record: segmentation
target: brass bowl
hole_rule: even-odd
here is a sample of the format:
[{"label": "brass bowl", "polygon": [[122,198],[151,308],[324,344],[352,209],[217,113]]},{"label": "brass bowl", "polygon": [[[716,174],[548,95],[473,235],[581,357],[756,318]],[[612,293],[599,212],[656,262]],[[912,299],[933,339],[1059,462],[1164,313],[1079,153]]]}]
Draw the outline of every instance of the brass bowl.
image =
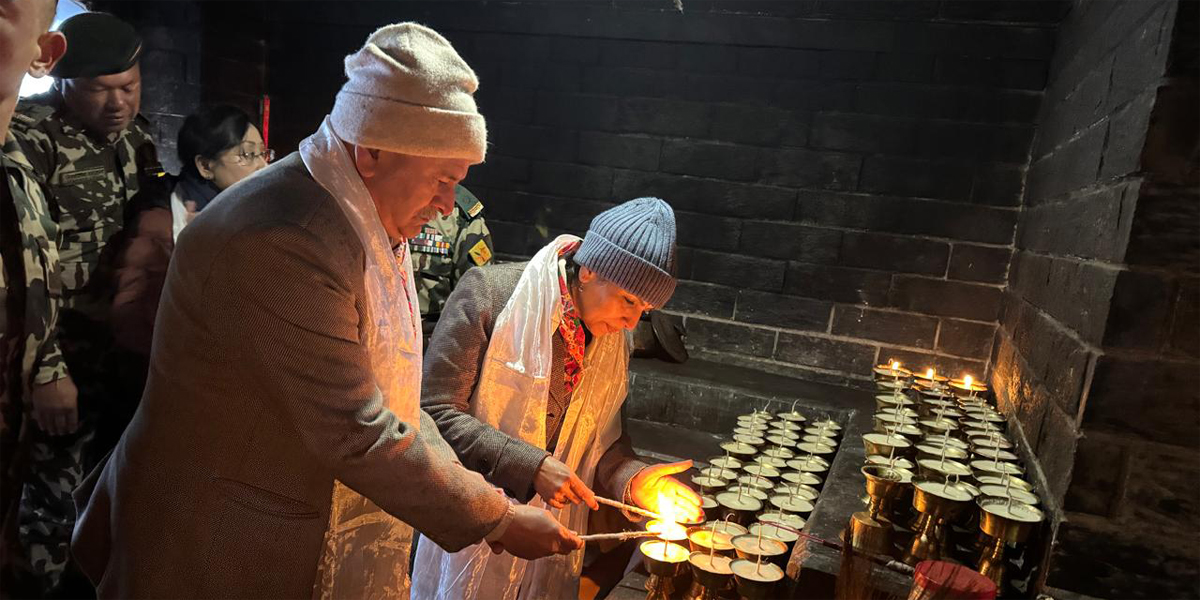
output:
[{"label": "brass bowl", "polygon": [[1002,539],[1007,543],[1013,544],[1023,542],[1028,536],[1034,525],[1044,520],[1044,513],[1035,507],[1012,502],[1005,499],[991,498],[980,498],[977,502],[980,508],[980,527],[983,532],[997,539]]},{"label": "brass bowl", "polygon": [[891,408],[905,408],[914,406],[916,403],[903,394],[898,395],[894,394],[878,394],[875,396],[876,410],[883,410]]},{"label": "brass bowl", "polygon": [[939,459],[943,457],[956,460],[964,460],[969,457],[969,453],[965,450],[951,446],[938,446],[922,443],[918,443],[916,447],[918,460],[928,458]]},{"label": "brass bowl", "polygon": [[890,459],[885,455],[872,454],[867,456],[865,460],[867,465],[874,465],[889,466],[894,468],[905,469],[910,471],[915,469],[915,464],[909,459],[901,457],[893,457]]},{"label": "brass bowl", "polygon": [[764,502],[753,496],[746,494],[742,494],[739,500],[737,492],[731,492],[727,490],[716,497],[719,504],[719,509],[716,516],[720,519],[727,518],[731,521],[742,525],[753,522],[754,515],[763,509]]},{"label": "brass bowl", "polygon": [[[745,527],[732,522],[716,521],[716,530],[714,531],[713,522],[692,526],[687,529],[687,536],[688,548],[692,551],[699,551],[707,553],[711,551],[717,555],[734,556],[732,538],[738,535],[742,535],[748,531]],[[716,543],[712,542],[715,534]]]},{"label": "brass bowl", "polygon": [[814,508],[814,502],[798,496],[793,496],[789,494],[778,494],[771,497],[770,501],[773,511],[802,515],[809,515]]},{"label": "brass bowl", "polygon": [[984,447],[978,448],[973,452],[981,459],[1006,462],[1016,462],[1019,458],[1011,451],[999,448]]},{"label": "brass bowl", "polygon": [[923,437],[919,442],[931,445],[938,446],[946,445],[964,450],[969,450],[970,446],[967,442],[951,435],[937,434],[939,435],[928,435]]},{"label": "brass bowl", "polygon": [[689,562],[694,580],[702,586],[711,590],[722,590],[726,588],[732,578],[732,573],[730,569],[731,557],[718,554],[712,555],[703,551],[693,551],[689,557]]},{"label": "brass bowl", "polygon": [[758,448],[760,448],[766,444],[765,438],[760,436],[739,434],[735,434],[731,437],[734,441],[746,444]]},{"label": "brass bowl", "polygon": [[779,470],[769,465],[760,463],[754,463],[743,468],[743,472],[751,475],[755,475],[774,480],[779,478],[781,474]]},{"label": "brass bowl", "polygon": [[1041,502],[1035,493],[1016,487],[1007,487],[1003,485],[984,485],[979,487],[981,496],[1005,499],[1011,498],[1015,503],[1023,504],[1031,506],[1036,506]]},{"label": "brass bowl", "polygon": [[936,480],[943,481],[956,476],[963,478],[969,477],[972,473],[972,469],[963,463],[952,459],[926,458],[917,461],[919,475],[924,479]]},{"label": "brass bowl", "polygon": [[797,446],[797,453],[801,455],[833,455],[836,451],[836,446],[807,442],[803,442]]},{"label": "brass bowl", "polygon": [[738,472],[731,469],[725,469],[718,467],[706,467],[706,468],[699,470],[699,476],[715,478],[723,480],[727,482],[734,480],[738,477]]},{"label": "brass bowl", "polygon": [[754,458],[750,465],[758,464],[769,466],[778,470],[782,470],[786,468],[787,460],[780,457],[770,456],[763,454],[765,455],[760,455]]},{"label": "brass bowl", "polygon": [[766,502],[770,495],[768,492],[753,486],[740,484],[732,485],[726,489],[724,493],[740,494],[744,496],[752,497],[762,502]]},{"label": "brass bowl", "polygon": [[735,470],[739,469],[743,466],[744,462],[734,457],[721,455],[723,456],[715,456],[708,459],[708,464],[713,467]]},{"label": "brass bowl", "polygon": [[830,467],[829,461],[821,456],[814,455],[790,459],[787,463],[787,467],[791,469],[804,472],[821,473],[827,472]]},{"label": "brass bowl", "polygon": [[766,437],[767,447],[770,448],[782,448],[793,449],[799,444],[799,440],[791,437],[778,434],[785,432],[773,432],[773,434]]},{"label": "brass bowl", "polygon": [[[967,506],[975,498],[968,489],[956,484],[933,480],[916,480],[913,484],[913,508],[920,513],[929,515],[938,519],[952,519]],[[942,493],[938,493],[939,488]]]},{"label": "brass bowl", "polygon": [[886,456],[894,455],[899,456],[904,456],[909,454],[913,451],[912,444],[905,438],[898,435],[890,435],[874,432],[862,435],[866,455],[874,454]]},{"label": "brass bowl", "polygon": [[842,431],[842,426],[832,419],[828,418],[821,418],[809,422],[806,428],[818,428],[830,430],[836,433]]},{"label": "brass bowl", "polygon": [[1015,463],[1009,462],[981,459],[971,461],[970,466],[976,475],[1010,475],[1019,477],[1024,475],[1024,470]]},{"label": "brass bowl", "polygon": [[866,480],[866,489],[869,496],[885,499],[891,497],[898,488],[903,478],[898,469],[876,465],[868,465],[860,469]]},{"label": "brass bowl", "polygon": [[946,435],[951,435],[959,429],[958,422],[948,419],[925,419],[918,422],[918,426],[927,436]]},{"label": "brass bowl", "polygon": [[894,417],[906,418],[914,421],[919,419],[920,413],[916,410],[907,406],[902,406],[897,405],[881,408],[876,410],[876,415],[890,415]]},{"label": "brass bowl", "polygon": [[972,451],[977,451],[978,448],[991,448],[1009,450],[1013,448],[1014,444],[1005,437],[995,436],[974,436],[968,438]]},{"label": "brass bowl", "polygon": [[779,413],[775,418],[776,421],[785,421],[799,423],[804,423],[807,419],[804,415],[793,409],[787,412]]},{"label": "brass bowl", "polygon": [[991,485],[1008,486],[1021,489],[1028,492],[1035,492],[1034,485],[1019,477],[1010,475],[990,474],[976,474],[973,479],[978,486]]},{"label": "brass bowl", "polygon": [[781,566],[785,565],[788,557],[788,544],[773,538],[747,533],[733,538],[734,550],[739,558],[756,561],[760,555],[764,562],[771,562]]},{"label": "brass bowl", "polygon": [[704,493],[721,490],[728,486],[729,482],[724,479],[703,475],[696,475],[691,478],[691,482],[694,484]]},{"label": "brass bowl", "polygon": [[786,471],[781,474],[780,480],[788,485],[797,484],[808,485],[819,490],[823,484],[823,478],[815,473],[800,471]]},{"label": "brass bowl", "polygon": [[784,486],[785,485],[777,486],[769,497],[771,498],[779,496],[793,496],[804,499],[814,504],[820,495],[820,491],[811,486],[803,484],[792,484]]},{"label": "brass bowl", "polygon": [[775,482],[765,477],[757,475],[746,474],[741,476],[737,480],[737,484],[756,488],[768,492],[776,487]]},{"label": "brass bowl", "polygon": [[[639,547],[642,552],[645,565],[650,574],[669,578],[674,577],[681,571],[683,563],[687,561],[691,553],[686,548],[676,543],[660,540],[649,540],[641,543]],[[663,556],[653,556],[656,545],[669,549],[664,550]]]},{"label": "brass bowl", "polygon": [[912,372],[908,369],[902,366],[896,369],[892,369],[890,363],[873,367],[873,378],[877,380],[903,380],[912,376]]},{"label": "brass bowl", "polygon": [[775,510],[761,513],[758,517],[757,522],[762,523],[775,523],[784,525],[792,528],[796,530],[803,530],[806,524],[806,519],[798,514]]},{"label": "brass bowl", "polygon": [[911,438],[920,437],[924,432],[915,425],[903,424],[890,425],[885,422],[875,421],[873,432],[884,434],[896,434]]},{"label": "brass bowl", "polygon": [[[737,593],[740,597],[750,600],[763,600],[776,597],[776,589],[779,583],[784,577],[783,567],[765,561],[759,568],[754,560],[736,559],[730,564],[734,571]],[[739,569],[743,570],[747,575],[740,574]],[[748,575],[753,571],[755,575]]]}]

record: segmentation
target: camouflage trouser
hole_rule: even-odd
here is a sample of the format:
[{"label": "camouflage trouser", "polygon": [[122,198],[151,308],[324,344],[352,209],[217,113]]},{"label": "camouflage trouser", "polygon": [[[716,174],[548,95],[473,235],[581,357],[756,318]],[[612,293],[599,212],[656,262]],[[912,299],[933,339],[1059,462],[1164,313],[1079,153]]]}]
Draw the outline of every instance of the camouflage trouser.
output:
[{"label": "camouflage trouser", "polygon": [[96,462],[94,443],[97,433],[97,409],[104,406],[111,395],[106,369],[110,365],[111,345],[102,330],[89,323],[82,323],[66,313],[60,321],[60,343],[73,381],[78,389],[79,430],[72,434],[58,437],[46,435],[30,418],[26,421],[24,482],[18,508],[18,536],[30,570],[45,597],[58,593],[68,566],[70,541],[76,518],[76,512],[72,494]]},{"label": "camouflage trouser", "polygon": [[33,573],[38,577],[44,593],[49,594],[57,589],[68,561],[71,535],[76,519],[76,512],[72,495],[87,473],[84,466],[85,451],[95,434],[94,426],[85,420],[77,433],[68,436],[50,437],[31,425],[32,435],[28,448],[26,478],[21,495],[18,515],[19,537]]}]

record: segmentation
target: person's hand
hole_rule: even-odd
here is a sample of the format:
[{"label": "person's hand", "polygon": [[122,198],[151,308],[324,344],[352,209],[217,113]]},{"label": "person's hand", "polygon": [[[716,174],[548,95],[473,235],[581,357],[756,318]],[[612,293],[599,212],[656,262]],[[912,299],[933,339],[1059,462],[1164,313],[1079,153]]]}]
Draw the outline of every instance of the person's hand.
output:
[{"label": "person's hand", "polygon": [[585,503],[593,510],[598,510],[599,506],[596,501],[594,493],[562,462],[548,455],[541,464],[535,476],[534,485],[536,492],[546,503],[555,508],[563,508],[566,503],[576,504]]},{"label": "person's hand", "polygon": [[52,382],[34,386],[31,393],[32,407],[32,416],[37,426],[48,435],[57,436],[73,433],[78,429],[77,389],[70,377],[67,376]]},{"label": "person's hand", "polygon": [[185,208],[185,224],[189,224],[198,214],[199,210],[198,210],[196,201],[188,200],[183,203]]},{"label": "person's hand", "polygon": [[499,540],[488,543],[494,553],[505,551],[521,559],[532,560],[555,554],[567,554],[584,546],[583,542],[572,532],[564,527],[545,510],[527,505],[515,506],[515,513],[512,520]]},{"label": "person's hand", "polygon": [[675,511],[675,518],[682,522],[694,522],[703,518],[700,496],[670,475],[685,472],[693,466],[691,460],[674,463],[669,463],[650,466],[639,472],[633,479],[630,486],[630,492],[635,503],[645,509],[662,513],[659,503],[660,496],[673,504]]}]

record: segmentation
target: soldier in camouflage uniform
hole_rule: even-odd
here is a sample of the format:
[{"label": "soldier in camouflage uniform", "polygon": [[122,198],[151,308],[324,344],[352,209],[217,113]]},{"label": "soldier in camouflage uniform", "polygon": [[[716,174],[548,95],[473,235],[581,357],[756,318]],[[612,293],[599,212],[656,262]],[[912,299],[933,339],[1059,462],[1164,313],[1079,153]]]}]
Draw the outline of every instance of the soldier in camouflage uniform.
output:
[{"label": "soldier in camouflage uniform", "polygon": [[[61,288],[57,244],[57,225],[51,218],[44,194],[33,178],[32,168],[15,138],[9,133],[4,142],[0,164],[3,168],[7,195],[0,209],[0,252],[3,256],[3,269],[0,273],[0,299],[5,304],[6,318],[0,322],[0,337],[6,360],[0,376],[0,407],[3,413],[0,429],[5,459],[15,456],[25,412],[33,409],[24,400],[33,389],[64,379],[67,373],[56,335]],[[5,492],[10,492],[16,461],[4,460]],[[6,509],[9,496],[5,493]]]},{"label": "soldier in camouflage uniform", "polygon": [[60,288],[58,275],[57,226],[50,217],[46,199],[17,140],[11,135],[9,126],[24,75],[45,76],[65,52],[65,39],[60,33],[46,33],[55,14],[55,0],[36,0],[7,4],[0,18],[0,46],[6,50],[0,58],[0,135],[3,139],[0,157],[0,171],[5,179],[0,188],[0,518],[3,524],[0,542],[0,589],[9,597],[37,594],[40,590],[21,590],[13,578],[21,552],[15,536],[16,507],[23,479],[22,440],[29,430],[28,419],[49,424],[57,420],[54,401],[65,396],[73,400],[55,335]]},{"label": "soldier in camouflage uniform", "polygon": [[493,247],[490,233],[482,216],[483,204],[468,190],[459,184],[456,188],[454,211],[449,215],[440,216],[426,224],[420,234],[409,241],[414,271],[418,274],[416,284],[426,343],[431,334],[446,300],[462,275],[473,266],[480,266],[490,263],[493,257]]},{"label": "soldier in camouflage uniform", "polygon": [[139,116],[141,40],[130,25],[103,13],[83,13],[65,21],[59,29],[67,37],[67,53],[51,73],[58,79],[49,93],[20,102],[11,127],[45,192],[51,215],[57,223],[62,299],[57,337],[66,365],[67,376],[78,388],[78,427],[63,436],[32,427],[29,449],[29,471],[21,494],[19,512],[19,536],[45,595],[55,593],[65,569],[75,514],[71,493],[106,448],[93,448],[97,425],[119,431],[124,424],[110,425],[113,412],[129,402],[113,392],[117,387],[112,374],[119,371],[107,318],[112,296],[112,257],[131,205],[139,193],[166,196],[165,181],[145,119]]}]

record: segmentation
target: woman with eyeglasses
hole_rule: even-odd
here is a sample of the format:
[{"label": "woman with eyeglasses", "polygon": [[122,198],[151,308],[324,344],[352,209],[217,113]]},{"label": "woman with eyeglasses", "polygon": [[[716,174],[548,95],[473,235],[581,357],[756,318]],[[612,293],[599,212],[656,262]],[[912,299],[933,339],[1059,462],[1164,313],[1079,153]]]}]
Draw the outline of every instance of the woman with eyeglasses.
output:
[{"label": "woman with eyeglasses", "polygon": [[166,207],[160,204],[137,212],[127,233],[128,240],[119,257],[116,275],[116,293],[112,307],[112,322],[115,338],[120,346],[143,357],[149,357],[154,319],[174,244],[180,233],[193,218],[205,209],[220,192],[267,166],[274,154],[266,148],[259,130],[245,112],[235,106],[219,105],[201,110],[187,117],[178,135],[177,149],[182,165]]}]

